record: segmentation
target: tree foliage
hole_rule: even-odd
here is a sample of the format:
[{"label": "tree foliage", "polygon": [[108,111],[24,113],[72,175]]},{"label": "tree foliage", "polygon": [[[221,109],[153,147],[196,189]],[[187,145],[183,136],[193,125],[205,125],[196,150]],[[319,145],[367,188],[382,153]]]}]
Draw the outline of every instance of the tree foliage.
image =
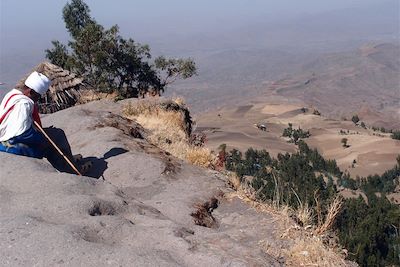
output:
[{"label": "tree foliage", "polygon": [[155,66],[163,72],[164,72],[164,79],[162,80],[162,84],[167,85],[173,82],[178,78],[186,79],[192,76],[196,73],[195,62],[191,59],[176,59],[172,58],[169,59],[163,56],[161,56],[155,59]]},{"label": "tree foliage", "polygon": [[400,184],[400,154],[397,159],[398,163],[393,168],[386,171],[381,175],[370,175],[366,178],[361,178],[359,188],[366,192],[371,193],[379,192],[382,193],[389,193],[394,191],[396,187]]},{"label": "tree foliage", "polygon": [[53,46],[53,50],[46,50],[46,56],[52,63],[57,65],[65,69],[71,69],[70,65],[72,65],[72,61],[71,63],[72,58],[69,56],[68,51],[66,46],[58,41],[52,41]]},{"label": "tree foliage", "polygon": [[53,47],[46,50],[46,57],[53,63],[76,73],[84,78],[86,83],[96,90],[108,92],[117,91],[121,98],[143,96],[148,92],[159,94],[163,93],[166,87],[177,79],[187,79],[196,74],[196,65],[192,59],[181,59],[167,58],[163,56],[157,58],[151,63],[150,46],[137,43],[132,38],[126,39],[119,34],[118,24],[106,29],[90,16],[90,7],[82,0],[73,0],[63,8],[63,17],[66,27],[72,38],[67,46],[57,41],[52,42]]},{"label": "tree foliage", "polygon": [[[255,176],[251,186],[258,192],[257,197],[264,201],[272,201],[286,204],[296,208],[300,205],[299,200],[303,205],[307,204],[311,208],[316,207],[315,194],[318,194],[320,203],[327,204],[329,200],[333,197],[336,190],[332,182],[325,182],[322,174],[330,177],[342,174],[334,161],[326,161],[316,150],[312,150],[306,145],[304,141],[300,141],[299,152],[291,155],[287,153],[278,155],[276,159],[271,158],[268,152],[264,150],[259,151],[249,148],[243,157],[242,153],[236,150],[232,150],[227,156],[226,163],[227,170],[235,171],[240,178],[246,175]],[[321,174],[316,175],[317,171]]]},{"label": "tree foliage", "polygon": [[400,140],[400,131],[394,131],[391,136],[392,139]]},{"label": "tree foliage", "polygon": [[343,147],[347,148],[348,146],[347,141],[348,143],[348,139],[346,138],[342,138],[341,141]]},{"label": "tree foliage", "polygon": [[[226,169],[236,172],[239,177],[250,176],[255,177],[250,184],[255,190],[257,198],[262,201],[270,201],[284,203],[294,208],[298,207],[300,202],[312,209],[314,214],[318,214],[318,208],[325,215],[328,204],[338,193],[333,178],[337,177],[337,185],[344,186],[349,188],[362,190],[367,196],[367,203],[363,198],[355,199],[346,199],[344,207],[334,226],[341,244],[349,250],[349,258],[356,261],[362,266],[396,266],[400,264],[400,211],[399,207],[389,202],[385,194],[394,191],[399,182],[400,176],[400,154],[397,160],[397,165],[380,176],[376,175],[365,178],[352,179],[348,173],[342,173],[334,160],[325,160],[316,149],[310,149],[304,141],[300,140],[298,144],[299,150],[296,154],[278,154],[276,159],[272,158],[266,150],[259,151],[250,148],[243,154],[235,149],[226,154]],[[380,197],[376,196],[377,191],[381,193]]]},{"label": "tree foliage", "polygon": [[300,128],[298,129],[293,129],[293,124],[291,123],[289,123],[287,128],[284,129],[282,136],[291,138],[289,142],[295,143],[297,145],[299,140],[306,138],[308,138],[312,135],[308,132],[310,131],[305,131]]},{"label": "tree foliage", "polygon": [[352,120],[353,123],[356,124],[360,121],[360,119],[358,115],[356,114],[357,115],[353,115],[351,120]]},{"label": "tree foliage", "polygon": [[350,259],[357,261],[362,266],[392,266],[400,264],[400,238],[399,234],[400,222],[400,209],[395,205],[390,203],[385,196],[378,197],[374,194],[368,194],[368,205],[361,196],[357,199],[350,199],[346,200],[344,208],[336,223],[336,227],[338,230],[340,242],[351,252],[349,255]]}]

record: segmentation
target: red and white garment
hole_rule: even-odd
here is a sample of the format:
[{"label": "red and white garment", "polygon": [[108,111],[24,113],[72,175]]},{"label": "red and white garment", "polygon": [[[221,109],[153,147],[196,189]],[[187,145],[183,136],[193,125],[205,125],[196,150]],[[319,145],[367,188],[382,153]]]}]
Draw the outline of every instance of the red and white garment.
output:
[{"label": "red and white garment", "polygon": [[35,105],[33,100],[26,96],[20,91],[16,89],[12,89],[9,93],[6,94],[2,101],[0,105],[0,142],[8,140],[12,138],[20,135],[31,128],[34,120],[41,124],[37,107],[37,105]]}]

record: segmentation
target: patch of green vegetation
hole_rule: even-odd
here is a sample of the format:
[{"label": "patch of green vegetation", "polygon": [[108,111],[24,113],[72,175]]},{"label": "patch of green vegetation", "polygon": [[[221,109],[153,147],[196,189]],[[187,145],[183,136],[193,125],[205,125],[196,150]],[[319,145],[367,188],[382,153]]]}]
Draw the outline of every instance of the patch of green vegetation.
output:
[{"label": "patch of green vegetation", "polygon": [[368,194],[368,205],[362,197],[355,199],[347,199],[340,215],[337,219],[335,226],[337,230],[340,243],[350,251],[349,255],[349,259],[356,261],[362,266],[398,266],[400,263],[400,249],[399,226],[400,211],[399,207],[389,202],[385,196],[378,197],[374,194]]},{"label": "patch of green vegetation", "polygon": [[400,131],[394,131],[391,136],[392,139],[400,140]]},{"label": "patch of green vegetation", "polygon": [[361,178],[359,187],[365,192],[370,193],[380,192],[381,193],[390,193],[394,191],[396,187],[400,182],[400,154],[397,158],[397,165],[391,169],[386,171],[381,175],[371,175],[366,178]]},{"label": "patch of green vegetation", "polygon": [[62,12],[65,25],[72,39],[65,45],[58,41],[52,41],[53,48],[46,50],[46,57],[52,63],[77,74],[85,79],[85,83],[95,90],[108,93],[117,92],[119,99],[142,96],[147,93],[160,95],[168,85],[179,79],[187,79],[196,74],[196,65],[192,58],[183,59],[169,58],[160,56],[151,61],[150,46],[137,43],[132,38],[126,39],[120,35],[118,24],[107,29],[97,22],[90,14],[90,7],[82,0],[73,0],[65,5]]},{"label": "patch of green vegetation", "polygon": [[356,124],[360,121],[360,119],[358,115],[356,114],[357,115],[353,115],[351,120],[352,120],[353,123]]},{"label": "patch of green vegetation", "polygon": [[[389,202],[386,197],[386,193],[393,192],[400,179],[400,154],[397,160],[397,165],[383,174],[354,179],[347,173],[342,173],[334,160],[325,160],[316,149],[310,149],[304,141],[298,141],[299,152],[292,154],[278,154],[277,158],[272,158],[266,150],[259,151],[250,148],[243,154],[237,149],[227,153],[225,165],[228,170],[236,172],[239,177],[250,176],[254,177],[250,185],[256,191],[256,196],[260,201],[285,204],[295,208],[301,205],[308,205],[312,210],[314,214],[326,214],[329,203],[337,196],[338,192],[333,180],[336,176],[338,185],[353,189],[358,189],[364,192],[368,199],[367,203],[363,198],[355,199],[346,199],[342,210],[339,214],[333,229],[337,234],[341,244],[349,250],[349,259],[356,261],[362,266],[396,266],[400,264],[400,211],[399,207]],[[312,221],[317,224],[315,216]],[[379,192],[380,196],[375,195]]]},{"label": "patch of green vegetation", "polygon": [[293,127],[292,123],[289,123],[287,128],[284,129],[282,136],[291,138],[290,139],[290,142],[297,144],[299,140],[310,137],[312,135],[308,132],[310,131],[305,131],[300,128],[298,129],[293,129]]},{"label": "patch of green vegetation", "polygon": [[[279,154],[276,159],[271,158],[268,152],[264,150],[258,151],[251,148],[246,151],[244,158],[240,151],[236,150],[232,150],[226,157],[226,169],[236,172],[239,177],[249,175],[254,177],[251,186],[257,191],[257,196],[260,200],[286,204],[295,208],[299,206],[299,200],[303,205],[307,205],[312,208],[316,208],[315,196],[317,193],[321,206],[326,207],[332,198],[336,193],[336,187],[333,182],[332,176],[341,176],[342,174],[334,160],[326,160],[315,150],[310,149],[304,141],[299,141],[299,152],[291,155],[289,153],[283,154]],[[329,177],[325,183],[323,174]],[[317,171],[321,174],[316,175]]]}]

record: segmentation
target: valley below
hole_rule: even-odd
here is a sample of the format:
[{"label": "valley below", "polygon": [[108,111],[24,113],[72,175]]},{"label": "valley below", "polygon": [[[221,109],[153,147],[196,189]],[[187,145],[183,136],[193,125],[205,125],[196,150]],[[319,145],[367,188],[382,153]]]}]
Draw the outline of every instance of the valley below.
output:
[{"label": "valley below", "polygon": [[[293,104],[276,102],[268,103],[268,97],[260,97],[247,105],[224,108],[199,116],[196,130],[203,132],[207,135],[207,146],[216,151],[223,142],[227,145],[228,150],[235,148],[244,151],[251,147],[255,149],[266,149],[271,155],[276,157],[280,153],[294,153],[298,147],[293,143],[289,143],[287,138],[281,135],[290,122],[295,129],[299,128],[310,132],[311,136],[303,140],[311,147],[316,148],[325,158],[336,160],[341,170],[349,172],[352,177],[380,174],[394,166],[400,150],[400,141],[392,139],[389,133],[376,132],[369,128],[365,129],[355,124],[351,121],[340,121],[313,114],[313,110],[308,108],[303,112],[304,107],[298,103]],[[344,137],[348,139],[348,147],[343,147],[341,141]],[[266,126],[265,131],[257,128],[257,124]]]}]

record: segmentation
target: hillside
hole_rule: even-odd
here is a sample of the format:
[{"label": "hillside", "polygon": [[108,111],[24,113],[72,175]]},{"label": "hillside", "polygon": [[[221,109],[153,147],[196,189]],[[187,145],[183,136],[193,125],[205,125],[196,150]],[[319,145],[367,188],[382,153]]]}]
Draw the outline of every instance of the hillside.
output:
[{"label": "hillside", "polygon": [[[120,117],[123,102],[100,101],[78,106],[45,116],[43,125],[63,128],[75,153],[82,153],[84,160],[90,160],[95,164],[87,175],[95,178],[77,176],[55,171],[46,161],[16,156],[4,153],[0,153],[0,234],[0,264],[15,266],[37,265],[44,266],[64,265],[69,266],[116,266],[280,266],[284,265],[295,266],[321,254],[323,250],[304,252],[307,248],[298,244],[295,238],[281,237],[286,230],[299,231],[289,219],[277,213],[261,212],[242,201],[227,184],[229,178],[217,172],[188,165],[147,142],[146,133],[135,122]],[[350,264],[331,252],[330,258],[318,257],[318,259],[344,266]],[[132,137],[133,128],[142,131],[144,139]],[[218,199],[216,206],[213,199]]]},{"label": "hillside", "polygon": [[168,94],[175,94],[184,96],[192,108],[197,114],[230,105],[243,105],[262,95],[271,98],[281,96],[293,102],[301,102],[318,109],[327,117],[338,119],[346,116],[349,120],[353,114],[358,113],[364,121],[379,127],[392,128],[399,128],[400,114],[398,109],[400,101],[400,82],[399,77],[400,67],[400,46],[395,43],[365,44],[356,48],[342,48],[338,51],[329,53],[318,51],[314,52],[297,50],[244,48],[240,49],[228,49],[205,53],[201,56],[195,57],[199,67],[199,76],[173,86]]},{"label": "hillside", "polygon": [[287,51],[276,48],[231,48],[221,49],[203,52],[194,57],[198,66],[198,76],[186,81],[181,81],[174,85],[167,94],[173,95],[174,94],[184,96],[188,101],[193,111],[197,113],[204,112],[204,110],[211,110],[221,106],[233,103],[259,95],[263,93],[263,83],[276,80],[284,77],[289,74],[296,72],[309,57],[310,53],[298,53],[294,51]]},{"label": "hillside", "polygon": [[[342,171],[348,171],[353,177],[360,176],[365,176],[376,173],[381,174],[386,170],[392,168],[396,163],[396,158],[400,150],[400,141],[391,139],[389,134],[384,134],[357,126],[351,121],[343,121],[331,119],[321,116],[314,115],[312,109],[308,109],[305,113],[301,110],[306,104],[288,102],[284,99],[277,96],[273,98],[267,96],[257,98],[246,105],[240,106],[227,107],[198,116],[196,131],[205,132],[207,136],[207,146],[216,151],[222,143],[227,144],[228,149],[235,148],[245,152],[250,146],[256,149],[265,149],[275,156],[279,153],[292,153],[296,151],[296,146],[292,143],[288,143],[286,138],[282,137],[283,130],[288,127],[289,122],[293,124],[293,128],[299,128],[310,131],[311,137],[304,140],[312,147],[316,148],[326,158],[336,160]],[[344,149],[340,140],[347,137],[349,147]],[[266,127],[266,131],[262,131],[254,125],[263,123]],[[356,164],[352,164],[355,159]]]},{"label": "hillside", "polygon": [[339,238],[340,242],[349,252],[349,258],[364,266],[397,266],[399,263],[397,246],[399,237],[392,225],[397,229],[400,213],[399,205],[400,149],[400,141],[391,138],[390,134],[385,133],[348,121],[333,120],[320,115],[316,110],[305,107],[304,103],[291,103],[277,97],[273,100],[267,97],[259,97],[246,105],[224,108],[202,115],[198,120],[198,126],[196,130],[207,135],[207,146],[219,153],[219,157],[225,159],[225,167],[241,177],[244,184],[248,183],[257,193],[258,200],[289,204],[293,207],[305,207],[315,221],[320,215],[321,209],[328,207],[321,198],[330,199],[332,193],[344,198],[344,204],[335,223],[335,233]]},{"label": "hillside", "polygon": [[275,94],[292,99],[299,99],[308,105],[315,107],[328,117],[341,118],[345,117],[350,119],[353,114],[359,114],[360,118],[368,124],[391,129],[396,129],[400,127],[400,81],[399,77],[400,69],[400,46],[392,44],[381,44],[379,45],[366,45],[355,51],[347,53],[336,53],[322,57],[303,66],[299,75],[293,75],[272,84],[266,88],[267,94]]}]

